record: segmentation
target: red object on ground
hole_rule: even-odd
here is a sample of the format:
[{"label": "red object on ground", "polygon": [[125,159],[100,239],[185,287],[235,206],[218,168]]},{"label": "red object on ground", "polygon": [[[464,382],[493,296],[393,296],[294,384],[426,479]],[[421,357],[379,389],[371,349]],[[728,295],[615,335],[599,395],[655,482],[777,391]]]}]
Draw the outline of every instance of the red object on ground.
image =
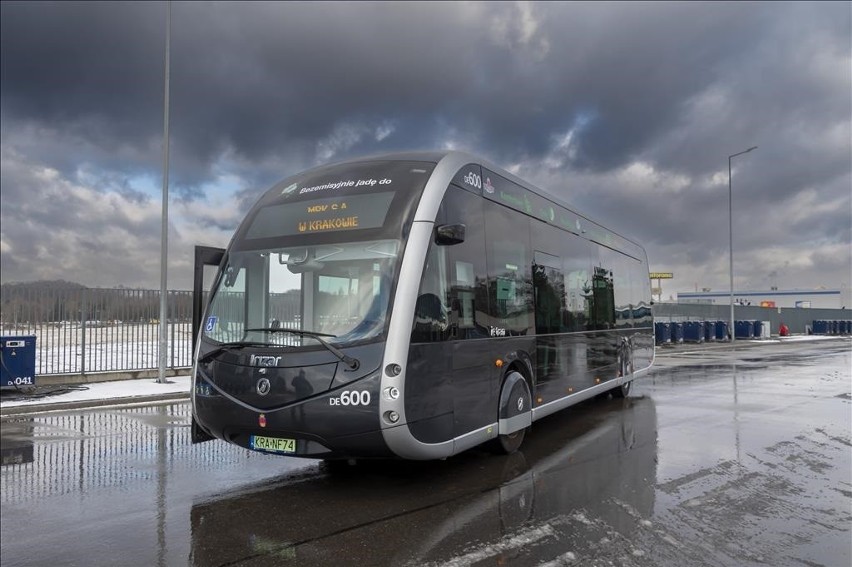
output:
[{"label": "red object on ground", "polygon": [[779,335],[783,337],[789,336],[789,329],[786,325],[782,323],[780,326],[779,331]]}]

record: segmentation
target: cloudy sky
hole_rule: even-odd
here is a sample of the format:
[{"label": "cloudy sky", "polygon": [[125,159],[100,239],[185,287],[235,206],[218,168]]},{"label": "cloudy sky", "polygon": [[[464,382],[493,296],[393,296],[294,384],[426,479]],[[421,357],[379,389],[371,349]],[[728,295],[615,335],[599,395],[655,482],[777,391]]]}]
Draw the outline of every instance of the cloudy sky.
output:
[{"label": "cloudy sky", "polygon": [[[645,245],[653,271],[673,271],[676,279],[664,283],[664,295],[704,288],[728,290],[728,156],[756,145],[759,149],[733,159],[735,275],[737,289],[848,287],[852,278],[852,154],[852,8],[848,2],[662,3],[224,3],[172,3],[169,288],[189,289],[193,245],[225,246],[244,213],[262,191],[280,179],[319,163],[389,151],[454,148],[476,153],[559,195],[573,206]],[[159,287],[159,270],[166,3],[9,2],[2,3],[0,129],[2,148],[0,274],[4,283],[59,278],[92,286]]]}]

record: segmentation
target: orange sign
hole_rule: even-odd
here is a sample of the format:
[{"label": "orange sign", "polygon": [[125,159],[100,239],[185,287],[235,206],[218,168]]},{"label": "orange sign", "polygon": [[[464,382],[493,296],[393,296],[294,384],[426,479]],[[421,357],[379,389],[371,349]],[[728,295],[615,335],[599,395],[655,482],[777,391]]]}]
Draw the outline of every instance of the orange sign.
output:
[{"label": "orange sign", "polygon": [[322,220],[300,221],[298,227],[299,233],[351,229],[358,228],[359,224],[359,216],[351,216],[349,217],[331,218]]}]

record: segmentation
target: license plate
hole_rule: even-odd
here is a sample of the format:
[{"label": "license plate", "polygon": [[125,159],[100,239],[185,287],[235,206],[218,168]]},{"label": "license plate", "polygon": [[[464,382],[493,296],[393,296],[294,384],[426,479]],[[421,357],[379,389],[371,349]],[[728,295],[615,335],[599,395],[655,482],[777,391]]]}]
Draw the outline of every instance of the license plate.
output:
[{"label": "license plate", "polygon": [[296,440],[292,439],[267,437],[262,436],[250,435],[250,447],[255,450],[278,453],[296,453]]}]

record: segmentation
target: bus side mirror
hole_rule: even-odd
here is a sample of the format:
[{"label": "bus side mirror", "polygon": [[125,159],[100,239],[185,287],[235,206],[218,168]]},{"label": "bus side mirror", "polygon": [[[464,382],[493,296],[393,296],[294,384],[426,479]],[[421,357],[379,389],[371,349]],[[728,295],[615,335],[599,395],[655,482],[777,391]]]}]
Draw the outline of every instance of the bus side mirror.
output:
[{"label": "bus side mirror", "polygon": [[440,246],[448,246],[463,243],[465,240],[466,225],[462,224],[456,224],[452,225],[443,225],[436,228],[435,243]]}]

